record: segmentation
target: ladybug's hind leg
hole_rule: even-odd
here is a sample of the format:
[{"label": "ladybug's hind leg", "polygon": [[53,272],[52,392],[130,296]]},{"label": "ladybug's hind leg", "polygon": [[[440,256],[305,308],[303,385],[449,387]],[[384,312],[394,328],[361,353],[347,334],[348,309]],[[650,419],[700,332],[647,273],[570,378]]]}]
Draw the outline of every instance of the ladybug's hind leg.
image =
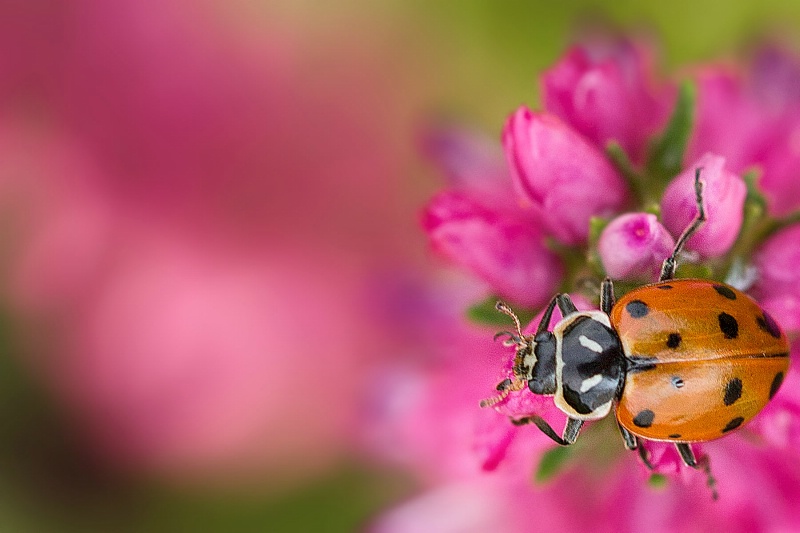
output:
[{"label": "ladybug's hind leg", "polygon": [[704,455],[698,460],[693,451],[688,443],[676,443],[676,447],[685,465],[695,469],[704,471],[707,478],[707,484],[712,493],[712,498],[716,501],[718,498],[718,494],[716,490],[716,481],[711,472],[710,461],[708,457]]},{"label": "ladybug's hind leg", "polygon": [[541,431],[555,442],[563,446],[573,445],[576,440],[585,421],[569,417],[563,431],[563,435],[559,436],[551,426],[541,417],[537,415],[530,416],[518,419],[512,419],[512,423],[516,425],[525,425],[531,423],[535,424]]},{"label": "ladybug's hind leg", "polygon": [[638,451],[638,454],[643,463],[649,470],[653,470],[655,468],[650,461],[648,453],[644,446],[642,446],[637,437],[622,426],[618,424],[619,429],[622,435],[625,446],[628,450],[634,450]]},{"label": "ladybug's hind leg", "polygon": [[695,199],[698,213],[690,224],[683,232],[678,239],[670,256],[663,262],[659,281],[664,281],[673,279],[675,274],[677,257],[690,237],[702,226],[706,219],[705,211],[703,205],[703,185],[700,179],[702,167],[696,168],[694,185],[695,191]]}]

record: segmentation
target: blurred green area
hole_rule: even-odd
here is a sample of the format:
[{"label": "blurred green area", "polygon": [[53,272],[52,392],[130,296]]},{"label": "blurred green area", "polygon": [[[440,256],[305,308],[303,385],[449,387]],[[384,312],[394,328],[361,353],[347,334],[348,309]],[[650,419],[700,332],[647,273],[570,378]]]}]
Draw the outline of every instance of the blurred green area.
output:
[{"label": "blurred green area", "polygon": [[[709,0],[678,0],[648,3],[621,0],[614,2],[576,1],[472,0],[434,2],[413,0],[406,2],[348,2],[329,24],[346,24],[349,12],[362,21],[373,18],[391,22],[394,54],[404,59],[406,77],[426,77],[420,100],[409,104],[409,113],[446,113],[497,134],[508,113],[521,103],[536,105],[538,97],[537,74],[552,64],[584,25],[601,23],[650,32],[661,42],[666,68],[742,53],[757,38],[779,34],[791,40],[792,31],[800,27],[800,3],[789,0],[721,3]],[[409,493],[409,482],[404,476],[376,470],[352,457],[329,475],[284,494],[215,495],[201,492],[189,493],[136,483],[126,484],[98,473],[85,461],[51,405],[11,357],[3,356],[0,365],[0,531],[55,531],[332,532],[357,530],[384,507]],[[17,349],[10,320],[0,321],[0,349],[7,354]],[[308,8],[307,16],[321,16]],[[335,35],[336,26],[325,29]]]},{"label": "blurred green area", "polygon": [[792,39],[800,22],[800,4],[787,0],[770,0],[721,4],[710,0],[661,2],[574,0],[563,2],[519,0],[466,0],[462,2],[413,2],[411,21],[424,29],[426,46],[432,47],[427,55],[437,61],[439,100],[433,103],[498,132],[508,113],[521,103],[538,104],[538,73],[552,65],[570,42],[588,27],[604,26],[649,34],[661,45],[662,65],[670,71],[687,64],[738,56],[759,39],[779,37],[797,45],[796,39]]}]

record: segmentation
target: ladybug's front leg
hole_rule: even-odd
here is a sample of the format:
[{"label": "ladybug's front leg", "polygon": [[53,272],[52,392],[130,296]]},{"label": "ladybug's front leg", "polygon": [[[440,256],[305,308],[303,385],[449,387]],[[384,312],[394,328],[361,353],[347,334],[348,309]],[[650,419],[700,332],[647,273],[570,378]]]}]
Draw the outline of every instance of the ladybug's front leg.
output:
[{"label": "ladybug's front leg", "polygon": [[551,426],[541,417],[537,415],[533,415],[527,417],[511,420],[514,425],[525,425],[531,423],[535,424],[543,433],[562,446],[572,445],[576,440],[585,421],[579,419],[569,418],[568,419],[563,432],[563,436],[559,436]]}]

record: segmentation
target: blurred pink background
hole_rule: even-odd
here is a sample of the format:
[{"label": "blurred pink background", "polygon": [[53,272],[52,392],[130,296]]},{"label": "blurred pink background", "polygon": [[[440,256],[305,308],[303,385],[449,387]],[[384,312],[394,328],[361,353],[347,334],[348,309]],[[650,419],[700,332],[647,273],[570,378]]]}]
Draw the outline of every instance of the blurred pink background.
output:
[{"label": "blurred pink background", "polygon": [[423,255],[415,213],[431,186],[408,186],[417,166],[413,137],[424,83],[411,76],[408,49],[397,55],[393,40],[404,38],[391,24],[391,11],[356,22],[354,32],[331,34],[326,17],[337,17],[335,7],[172,0],[157,2],[81,0],[66,3],[0,2],[0,194],[3,306],[12,319],[19,350],[2,356],[18,359],[55,406],[84,451],[104,469],[181,484],[255,483],[283,490],[338,463],[353,443],[357,400],[362,393],[367,363],[387,352],[375,324],[379,302],[370,291],[389,273],[406,269]]}]

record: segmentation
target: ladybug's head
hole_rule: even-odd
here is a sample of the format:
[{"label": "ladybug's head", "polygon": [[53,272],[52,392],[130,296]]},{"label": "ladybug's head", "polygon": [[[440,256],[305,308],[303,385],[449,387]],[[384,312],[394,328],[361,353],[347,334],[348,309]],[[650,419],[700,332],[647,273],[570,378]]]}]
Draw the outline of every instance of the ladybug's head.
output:
[{"label": "ladybug's head", "polygon": [[501,381],[496,388],[500,394],[481,402],[481,407],[487,407],[495,405],[507,397],[510,392],[522,390],[526,385],[533,393],[543,395],[551,395],[555,393],[556,387],[556,343],[555,338],[551,332],[547,331],[540,332],[534,335],[523,335],[520,322],[514,312],[504,302],[497,302],[496,308],[513,319],[516,327],[516,333],[504,331],[495,335],[495,340],[505,337],[503,343],[508,347],[514,346],[516,350],[513,367],[513,377]]}]

